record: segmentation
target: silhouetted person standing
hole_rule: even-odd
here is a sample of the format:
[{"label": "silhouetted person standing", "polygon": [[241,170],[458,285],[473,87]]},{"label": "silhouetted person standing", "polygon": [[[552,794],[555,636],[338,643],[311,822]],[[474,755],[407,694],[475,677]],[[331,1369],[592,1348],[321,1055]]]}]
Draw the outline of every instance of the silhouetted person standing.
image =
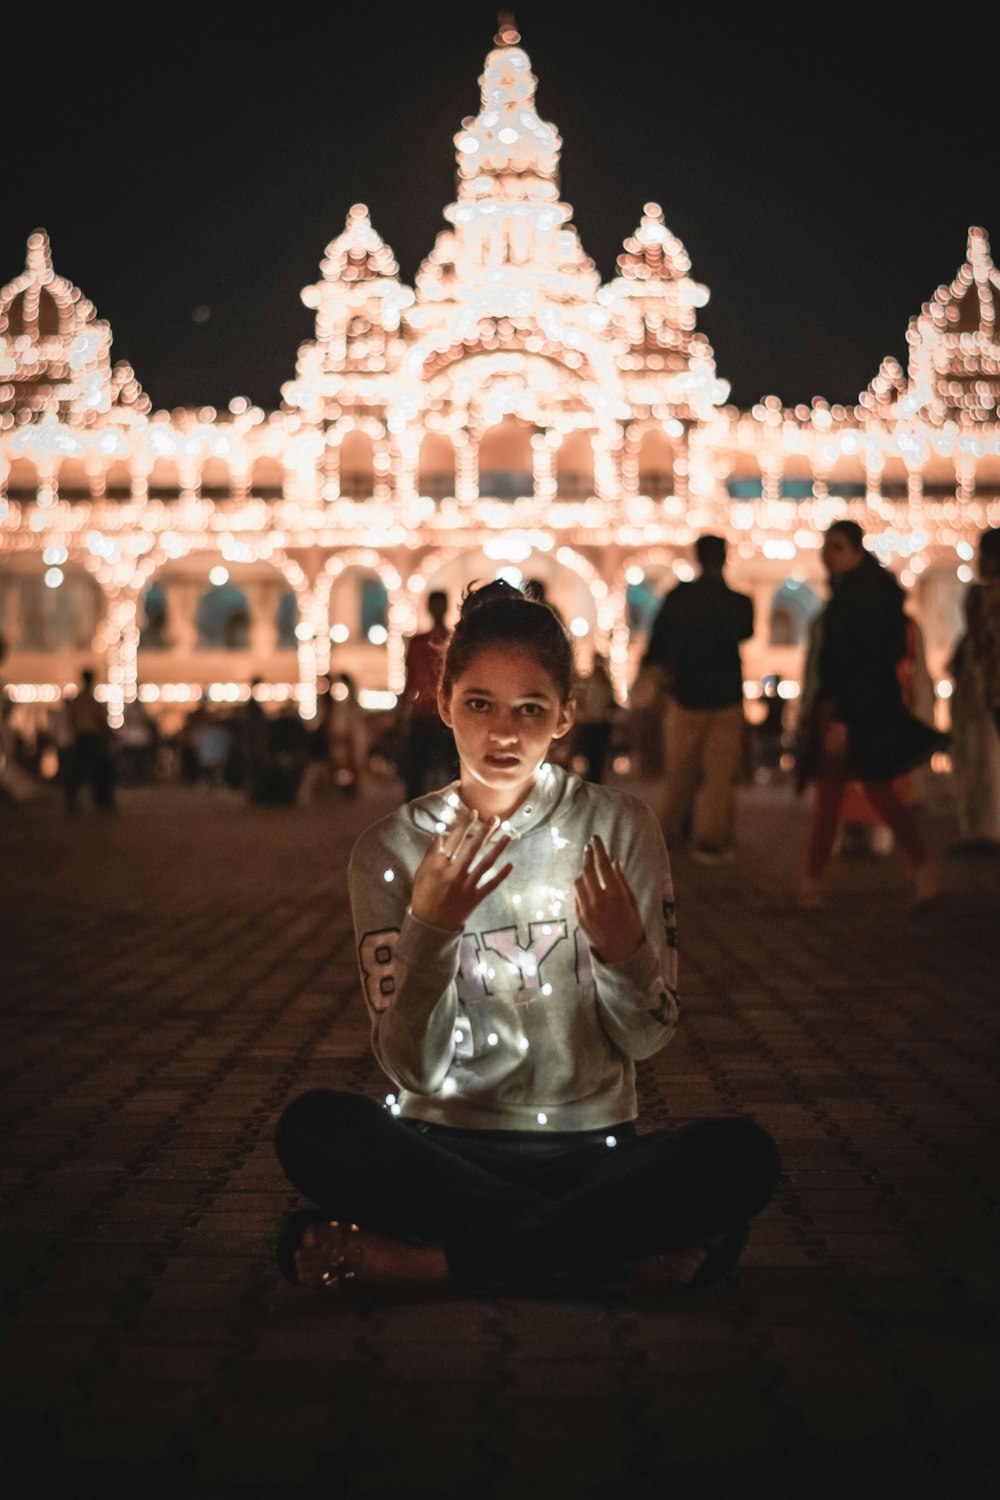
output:
[{"label": "silhouetted person standing", "polygon": [[432,629],[409,637],[406,644],[406,678],[402,701],[405,730],[402,771],[406,800],[411,801],[428,790],[428,777],[437,772],[441,784],[453,778],[455,765],[454,741],[451,732],[442,722],[438,714],[437,695],[443,660],[450,634],[444,623],[448,605],[447,594],[436,589],[427,596],[427,607],[432,623]]},{"label": "silhouetted person standing", "polygon": [[97,702],[94,691],[94,672],[88,669],[81,674],[81,684],[76,697],[66,703],[65,712],[69,741],[64,788],[67,811],[73,815],[78,809],[80,787],[87,786],[95,806],[108,812],[114,808],[114,764],[106,709]]},{"label": "silhouetted person standing", "polygon": [[577,680],[574,691],[576,706],[576,718],[573,741],[573,753],[586,761],[585,779],[600,785],[603,781],[612,739],[616,701],[607,659],[595,651],[590,674]]},{"label": "silhouetted person standing", "polygon": [[726,540],[720,536],[702,535],[694,545],[701,576],[679,584],[663,599],[642,664],[655,666],[664,671],[668,696],[665,717],[665,782],[661,818],[668,848],[675,849],[683,843],[690,820],[696,860],[711,864],[731,857],[733,787],[741,757],[744,719],[740,643],[752,635],[755,623],[752,598],[736,592],[725,583]]},{"label": "silhouetted person standing", "polygon": [[970,587],[966,602],[967,639],[969,654],[979,678],[985,700],[993,716],[998,733],[1000,733],[1000,528],[992,528],[983,532],[980,538],[979,557],[980,580]]},{"label": "silhouetted person standing", "polygon": [[256,691],[263,685],[261,678],[251,680],[249,697],[241,716],[240,733],[246,790],[249,802],[262,800],[269,745],[269,722]]}]

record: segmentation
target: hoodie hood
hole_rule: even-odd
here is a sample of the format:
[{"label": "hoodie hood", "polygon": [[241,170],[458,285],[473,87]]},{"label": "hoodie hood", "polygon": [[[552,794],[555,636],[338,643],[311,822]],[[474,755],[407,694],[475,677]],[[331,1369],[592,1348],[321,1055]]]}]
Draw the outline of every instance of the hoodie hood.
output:
[{"label": "hoodie hood", "polygon": [[[502,821],[500,829],[515,841],[550,821],[572,797],[575,786],[579,784],[579,778],[546,761],[539,770],[534,788],[509,818]],[[425,833],[446,834],[459,821],[468,821],[472,816],[472,810],[462,801],[460,783],[456,781],[438,791],[427,794],[409,804],[406,809],[415,827]]]}]

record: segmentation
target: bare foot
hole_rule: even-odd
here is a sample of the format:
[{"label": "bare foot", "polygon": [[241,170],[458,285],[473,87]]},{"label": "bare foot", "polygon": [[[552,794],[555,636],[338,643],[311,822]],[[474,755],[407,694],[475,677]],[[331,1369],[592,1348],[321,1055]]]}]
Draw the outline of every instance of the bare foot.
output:
[{"label": "bare foot", "polygon": [[415,1245],[366,1230],[330,1223],[309,1226],[303,1233],[301,1244],[294,1256],[297,1279],[305,1288],[349,1284],[362,1287],[444,1283],[448,1278],[448,1269],[443,1250],[436,1246]]},{"label": "bare foot", "polygon": [[634,1273],[634,1287],[641,1291],[664,1291],[679,1290],[689,1285],[704,1264],[707,1257],[707,1250],[703,1247],[692,1247],[687,1249],[647,1257],[637,1263]]}]

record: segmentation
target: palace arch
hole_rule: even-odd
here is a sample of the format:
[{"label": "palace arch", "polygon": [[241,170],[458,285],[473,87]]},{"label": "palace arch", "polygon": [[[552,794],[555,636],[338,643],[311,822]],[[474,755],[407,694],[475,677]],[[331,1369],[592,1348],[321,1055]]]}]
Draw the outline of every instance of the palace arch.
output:
[{"label": "palace arch", "polygon": [[675,485],[675,447],[667,434],[660,429],[651,428],[643,432],[639,443],[638,460],[638,485],[639,493],[653,500],[661,500],[674,493]]},{"label": "palace arch", "polygon": [[454,445],[448,436],[437,432],[428,432],[422,441],[419,451],[417,490],[419,494],[440,501],[455,494],[456,482],[456,459]]},{"label": "palace arch", "polygon": [[534,430],[529,421],[510,415],[484,432],[479,444],[479,496],[509,501],[534,494],[532,434]]},{"label": "palace arch", "polygon": [[589,498],[594,492],[594,457],[591,432],[577,429],[567,434],[556,453],[555,473],[557,498],[577,500]]}]

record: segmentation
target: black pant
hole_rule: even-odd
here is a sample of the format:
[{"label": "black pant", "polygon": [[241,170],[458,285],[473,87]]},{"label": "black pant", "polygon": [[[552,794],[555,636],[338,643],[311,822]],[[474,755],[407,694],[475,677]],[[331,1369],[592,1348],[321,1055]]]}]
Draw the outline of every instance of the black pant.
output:
[{"label": "black pant", "polygon": [[584,722],[577,726],[574,747],[574,753],[583,757],[587,762],[586,779],[600,785],[604,779],[608,755],[611,745],[613,727],[612,723]]},{"label": "black pant", "polygon": [[66,756],[64,787],[67,810],[72,813],[77,811],[80,788],[85,785],[89,788],[94,805],[105,810],[113,809],[115,770],[114,761],[110,749],[102,735],[78,732]]},{"label": "black pant", "polygon": [[530,1288],[558,1274],[600,1281],[628,1262],[650,1254],[699,1246],[740,1226],[769,1201],[777,1181],[780,1160],[774,1142],[759,1126],[743,1118],[711,1119],[639,1136],[632,1123],[585,1132],[526,1132],[462,1130],[396,1119],[368,1098],[330,1090],[315,1090],[299,1097],[285,1111],[277,1127],[276,1146],[283,1169],[296,1188],[332,1218],[355,1221],[364,1228],[443,1247],[454,1282],[474,1290]]}]

